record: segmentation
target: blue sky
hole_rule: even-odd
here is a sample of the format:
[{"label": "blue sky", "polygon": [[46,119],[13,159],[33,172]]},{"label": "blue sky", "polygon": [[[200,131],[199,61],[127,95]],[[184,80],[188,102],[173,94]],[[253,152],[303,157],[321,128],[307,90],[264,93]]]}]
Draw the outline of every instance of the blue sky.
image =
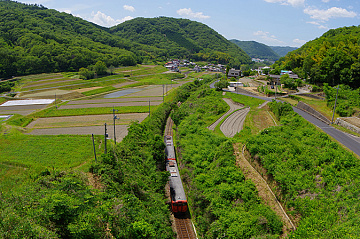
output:
[{"label": "blue sky", "polygon": [[253,40],[272,46],[294,46],[299,47],[306,42],[321,36],[325,32],[330,29],[346,26],[360,25],[360,0],[246,0],[225,0],[215,1],[193,0],[89,0],[20,0],[20,2],[41,4],[48,8],[69,13],[100,25],[109,27],[137,17],[144,17],[149,18],[161,16],[190,19],[206,24],[228,39]]}]

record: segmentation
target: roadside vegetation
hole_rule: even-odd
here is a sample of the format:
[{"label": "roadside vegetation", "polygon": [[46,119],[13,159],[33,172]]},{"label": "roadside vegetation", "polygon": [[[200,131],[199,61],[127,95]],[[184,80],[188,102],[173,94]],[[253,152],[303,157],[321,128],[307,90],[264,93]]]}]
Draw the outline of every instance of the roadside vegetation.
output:
[{"label": "roadside vegetation", "polygon": [[276,182],[278,195],[297,225],[297,230],[290,235],[291,238],[321,238],[358,237],[357,223],[359,202],[357,202],[360,179],[356,174],[360,169],[359,160],[351,153],[345,150],[325,134],[293,112],[289,104],[272,102],[269,106],[280,121],[281,126],[273,127],[264,130],[259,134],[249,137],[246,141],[246,147],[257,162],[266,170],[268,175]]}]

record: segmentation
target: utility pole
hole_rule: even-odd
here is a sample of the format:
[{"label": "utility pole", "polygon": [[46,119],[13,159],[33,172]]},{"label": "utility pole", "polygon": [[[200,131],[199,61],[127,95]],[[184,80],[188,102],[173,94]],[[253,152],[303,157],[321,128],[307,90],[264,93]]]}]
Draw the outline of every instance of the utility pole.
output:
[{"label": "utility pole", "polygon": [[58,107],[57,108],[56,98],[56,92],[55,95],[55,102],[56,110]]},{"label": "utility pole", "polygon": [[118,110],[115,110],[113,107],[113,120],[114,134],[114,142],[116,146],[116,135],[115,131],[116,133],[115,126],[115,120],[118,119],[119,119],[115,114],[115,112],[118,112]]},{"label": "utility pole", "polygon": [[334,116],[337,102],[339,87],[339,86],[338,84],[337,91],[337,92],[334,106],[332,119],[331,124],[333,124],[334,120]]},{"label": "utility pole", "polygon": [[105,142],[104,145],[105,146],[104,153],[107,154],[107,135],[108,137],[107,131],[107,127],[106,129],[107,124],[105,122],[104,126],[105,124],[105,128],[104,141]]},{"label": "utility pole", "polygon": [[94,136],[92,133],[93,150],[94,150],[95,162],[97,162],[96,152],[94,140]]}]

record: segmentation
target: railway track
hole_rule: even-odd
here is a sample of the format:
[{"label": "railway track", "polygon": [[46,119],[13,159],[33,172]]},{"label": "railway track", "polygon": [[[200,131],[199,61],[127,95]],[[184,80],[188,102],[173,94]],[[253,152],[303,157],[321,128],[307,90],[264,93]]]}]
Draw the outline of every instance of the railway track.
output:
[{"label": "railway track", "polygon": [[175,221],[177,233],[177,239],[196,239],[196,238],[192,225],[191,220],[187,215],[186,217],[182,216],[177,216],[176,218],[175,216]]},{"label": "railway track", "polygon": [[165,135],[168,135],[173,136],[173,130],[172,130],[174,122],[173,121],[170,117],[167,119],[167,121],[165,131]]}]

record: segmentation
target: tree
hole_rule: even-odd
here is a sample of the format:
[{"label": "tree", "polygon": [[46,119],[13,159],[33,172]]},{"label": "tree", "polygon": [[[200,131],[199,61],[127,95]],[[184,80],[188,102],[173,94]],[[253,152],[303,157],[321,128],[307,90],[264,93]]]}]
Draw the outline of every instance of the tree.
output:
[{"label": "tree", "polygon": [[215,83],[214,85],[217,91],[220,91],[224,88],[228,87],[230,85],[228,81],[226,79],[222,79],[224,80],[221,80]]},{"label": "tree", "polygon": [[297,85],[294,79],[290,78],[291,77],[287,74],[285,74],[280,77],[280,80],[283,85],[284,83],[285,88],[287,88],[291,89],[296,90],[297,86]]},{"label": "tree", "polygon": [[80,68],[79,71],[80,78],[85,80],[94,78],[94,72],[92,71],[90,71],[86,68]]},{"label": "tree", "polygon": [[262,72],[264,73],[262,74],[268,75],[270,71],[270,68],[263,68]]},{"label": "tree", "polygon": [[112,65],[108,68],[109,70],[111,75],[114,73],[115,69],[116,68]]},{"label": "tree", "polygon": [[99,61],[95,64],[94,68],[94,72],[95,71],[97,75],[103,75],[107,74],[107,67],[105,63],[101,61]]}]

